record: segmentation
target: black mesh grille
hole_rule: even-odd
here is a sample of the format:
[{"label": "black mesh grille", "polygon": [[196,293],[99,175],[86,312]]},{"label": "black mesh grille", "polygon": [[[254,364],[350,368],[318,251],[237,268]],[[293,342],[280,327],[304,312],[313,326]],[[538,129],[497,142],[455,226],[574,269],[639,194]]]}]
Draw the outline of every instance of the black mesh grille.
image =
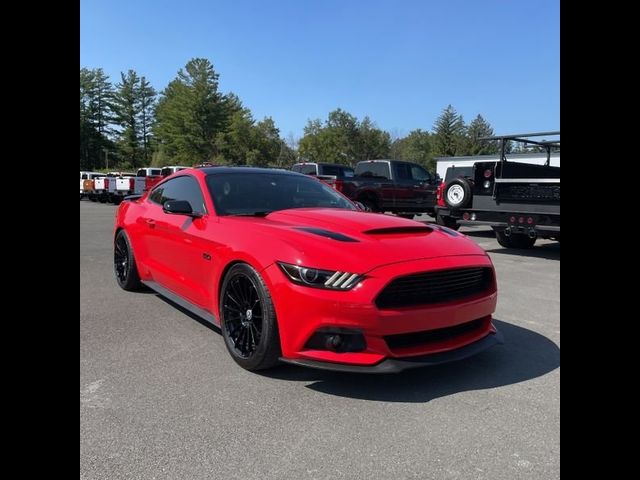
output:
[{"label": "black mesh grille", "polygon": [[504,184],[502,185],[498,185],[497,194],[500,201],[530,201],[553,202],[560,202],[560,185],[514,185]]},{"label": "black mesh grille", "polygon": [[461,324],[455,326],[426,331],[415,332],[403,334],[390,335],[383,337],[390,349],[396,349],[410,347],[444,340],[456,337],[480,329],[485,326],[487,321],[484,317],[476,320]]},{"label": "black mesh grille", "polygon": [[378,296],[376,300],[377,307],[383,309],[437,303],[467,297],[484,291],[489,288],[492,280],[492,269],[484,267],[467,268],[421,273],[398,278],[392,281]]}]

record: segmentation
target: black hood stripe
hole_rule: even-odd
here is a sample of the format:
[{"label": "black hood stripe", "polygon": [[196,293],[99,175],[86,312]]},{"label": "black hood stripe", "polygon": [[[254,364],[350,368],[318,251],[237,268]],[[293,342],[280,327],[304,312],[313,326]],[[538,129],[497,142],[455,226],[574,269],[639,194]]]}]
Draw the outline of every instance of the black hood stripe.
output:
[{"label": "black hood stripe", "polygon": [[321,236],[339,241],[346,242],[358,242],[358,240],[346,236],[342,234],[318,228],[310,227],[295,227],[296,229]]}]

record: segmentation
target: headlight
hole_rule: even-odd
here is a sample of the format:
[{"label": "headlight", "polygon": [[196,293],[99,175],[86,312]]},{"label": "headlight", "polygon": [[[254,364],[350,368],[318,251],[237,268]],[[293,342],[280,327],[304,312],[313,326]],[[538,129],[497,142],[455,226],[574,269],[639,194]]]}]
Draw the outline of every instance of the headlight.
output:
[{"label": "headlight", "polygon": [[277,262],[278,265],[288,278],[295,283],[312,287],[339,290],[348,290],[352,288],[362,279],[361,275],[349,272],[323,270],[301,266],[289,264],[282,262]]}]

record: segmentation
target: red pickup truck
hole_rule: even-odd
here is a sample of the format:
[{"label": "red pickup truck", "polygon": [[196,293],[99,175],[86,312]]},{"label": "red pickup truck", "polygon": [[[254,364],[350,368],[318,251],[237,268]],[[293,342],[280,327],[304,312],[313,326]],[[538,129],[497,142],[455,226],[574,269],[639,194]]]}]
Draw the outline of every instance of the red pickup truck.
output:
[{"label": "red pickup truck", "polygon": [[436,203],[436,192],[439,182],[438,177],[429,173],[420,165],[410,162],[395,160],[365,160],[357,163],[355,170],[355,176],[344,178],[334,187],[353,200],[359,201],[374,212],[392,212],[404,217],[412,218],[416,214],[426,213],[433,216]]}]

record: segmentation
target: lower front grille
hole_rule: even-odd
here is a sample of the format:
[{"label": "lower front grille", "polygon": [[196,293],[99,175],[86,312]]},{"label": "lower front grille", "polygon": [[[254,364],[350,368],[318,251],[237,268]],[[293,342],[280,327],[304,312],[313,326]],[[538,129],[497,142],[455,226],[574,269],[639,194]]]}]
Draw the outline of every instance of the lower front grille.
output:
[{"label": "lower front grille", "polygon": [[451,339],[476,330],[480,331],[486,327],[488,322],[491,320],[487,317],[460,324],[455,326],[431,330],[392,335],[384,336],[384,339],[390,349],[398,349],[416,346]]},{"label": "lower front grille", "polygon": [[383,309],[430,304],[468,297],[483,292],[490,287],[492,280],[492,269],[485,267],[475,267],[473,268],[462,268],[420,273],[397,278],[384,288],[375,301],[377,307]]}]

